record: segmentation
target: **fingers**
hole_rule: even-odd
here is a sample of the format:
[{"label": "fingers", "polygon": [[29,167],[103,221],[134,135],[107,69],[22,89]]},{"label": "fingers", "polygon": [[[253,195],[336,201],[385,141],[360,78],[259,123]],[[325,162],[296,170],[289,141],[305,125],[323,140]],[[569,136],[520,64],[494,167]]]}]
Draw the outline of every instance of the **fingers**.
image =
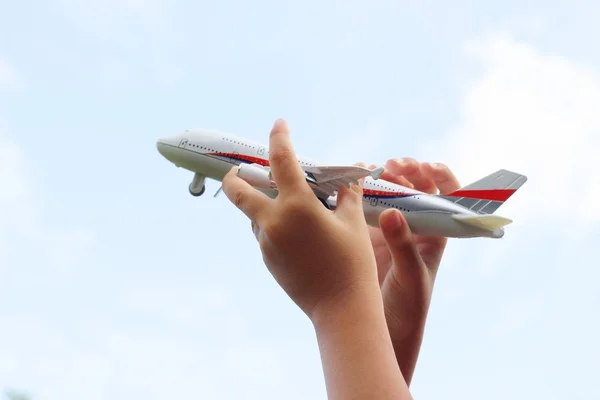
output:
[{"label": "fingers", "polygon": [[304,192],[309,188],[302,170],[296,157],[289,135],[289,129],[284,119],[277,119],[270,134],[270,143],[269,156],[272,176],[279,190],[280,194]]},{"label": "fingers", "polygon": [[352,184],[350,188],[344,186],[340,187],[337,197],[337,203],[335,213],[336,215],[345,220],[351,220],[364,219],[363,204],[362,205],[363,197],[363,185],[362,182],[357,185]]},{"label": "fingers", "polygon": [[393,183],[409,188],[414,188],[414,185],[403,176],[399,175],[392,174],[389,170],[385,170],[383,174],[381,175],[380,179]]},{"label": "fingers", "polygon": [[[400,185],[410,188],[415,188],[405,177],[400,175],[396,175],[392,173],[386,169],[381,176],[380,179],[386,181]],[[378,165],[372,164],[368,166],[368,169],[372,170],[379,167]],[[360,162],[355,164],[355,165],[367,168],[367,164]]]},{"label": "fingers", "polygon": [[446,165],[438,163],[423,163],[422,165],[424,174],[435,183],[439,190],[441,194],[445,194],[450,193],[459,189],[461,185],[455,176]]},{"label": "fingers", "polygon": [[413,242],[411,233],[406,221],[398,210],[390,209],[380,215],[380,224],[383,235],[393,260],[391,269],[384,279],[381,289],[387,326],[397,354],[404,354],[398,361],[407,383],[411,382],[422,339],[431,297],[431,288],[428,271],[425,267]]},{"label": "fingers", "polygon": [[423,171],[418,162],[410,157],[397,160],[387,160],[385,167],[393,174],[399,176],[403,176],[413,184],[414,189],[427,193],[435,193],[437,189],[436,185],[430,178],[423,174]]},{"label": "fingers", "polygon": [[[353,220],[360,219],[364,220],[363,202],[364,196],[364,178],[359,180],[359,184],[353,184],[349,187],[343,186],[338,190],[335,214],[346,220]],[[354,165],[367,168],[366,164],[362,162],[359,162]]]},{"label": "fingers", "polygon": [[223,191],[231,202],[249,218],[252,220],[259,220],[261,214],[271,206],[271,199],[263,193],[257,190],[244,180],[237,176],[238,167],[233,167],[222,180],[222,185]]}]

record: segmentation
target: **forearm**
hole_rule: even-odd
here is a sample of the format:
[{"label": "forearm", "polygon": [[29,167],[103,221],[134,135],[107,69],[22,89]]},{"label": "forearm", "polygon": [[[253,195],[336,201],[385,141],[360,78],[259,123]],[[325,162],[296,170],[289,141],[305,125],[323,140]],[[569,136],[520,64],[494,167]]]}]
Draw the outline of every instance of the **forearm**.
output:
[{"label": "forearm", "polygon": [[342,297],[319,312],[313,319],[320,350],[329,400],[343,399],[348,400],[376,399],[381,400],[387,399],[403,400],[412,398],[396,360],[385,318],[381,296],[377,282],[372,287],[364,288]]},{"label": "forearm", "polygon": [[416,366],[422,343],[424,329],[417,329],[407,335],[405,329],[395,329],[393,323],[388,323],[390,333],[397,363],[400,368],[402,374],[407,385],[410,387]]}]

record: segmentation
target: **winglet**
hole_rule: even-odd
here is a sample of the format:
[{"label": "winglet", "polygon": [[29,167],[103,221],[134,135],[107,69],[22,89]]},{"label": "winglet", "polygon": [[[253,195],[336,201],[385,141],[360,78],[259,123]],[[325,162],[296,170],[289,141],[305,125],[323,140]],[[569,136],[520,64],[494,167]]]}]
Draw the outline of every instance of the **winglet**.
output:
[{"label": "winglet", "polygon": [[384,167],[380,167],[370,171],[371,177],[376,180],[379,179],[385,170],[385,168]]}]

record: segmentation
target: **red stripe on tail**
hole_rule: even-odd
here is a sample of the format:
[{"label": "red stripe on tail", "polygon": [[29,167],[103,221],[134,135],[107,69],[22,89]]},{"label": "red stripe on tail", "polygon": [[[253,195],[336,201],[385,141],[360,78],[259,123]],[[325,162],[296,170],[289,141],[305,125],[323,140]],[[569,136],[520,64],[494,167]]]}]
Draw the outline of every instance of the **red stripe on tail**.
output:
[{"label": "red stripe on tail", "polygon": [[257,164],[264,166],[270,166],[269,160],[261,158],[246,155],[237,153],[214,152],[211,152],[210,155],[226,157],[233,158],[239,160]]},{"label": "red stripe on tail", "polygon": [[459,197],[486,200],[504,202],[514,194],[516,190],[514,189],[494,189],[480,190],[475,189],[471,190],[458,190],[444,196]]}]

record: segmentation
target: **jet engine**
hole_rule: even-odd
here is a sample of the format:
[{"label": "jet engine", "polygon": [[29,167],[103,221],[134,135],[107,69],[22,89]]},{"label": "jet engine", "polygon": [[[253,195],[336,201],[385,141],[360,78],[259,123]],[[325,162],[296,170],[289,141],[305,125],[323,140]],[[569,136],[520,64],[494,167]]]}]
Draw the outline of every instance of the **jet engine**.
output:
[{"label": "jet engine", "polygon": [[[259,190],[277,190],[277,186],[271,178],[271,172],[258,164],[239,164],[237,175],[254,187]],[[319,201],[329,210],[335,209],[336,205],[336,198],[325,199],[318,197]],[[307,183],[312,187],[316,187],[316,184],[312,183],[312,180],[307,179]]]},{"label": "jet engine", "polygon": [[264,190],[277,189],[275,182],[271,179],[271,175],[269,171],[261,166],[257,164],[239,164],[237,175],[255,188]]}]

